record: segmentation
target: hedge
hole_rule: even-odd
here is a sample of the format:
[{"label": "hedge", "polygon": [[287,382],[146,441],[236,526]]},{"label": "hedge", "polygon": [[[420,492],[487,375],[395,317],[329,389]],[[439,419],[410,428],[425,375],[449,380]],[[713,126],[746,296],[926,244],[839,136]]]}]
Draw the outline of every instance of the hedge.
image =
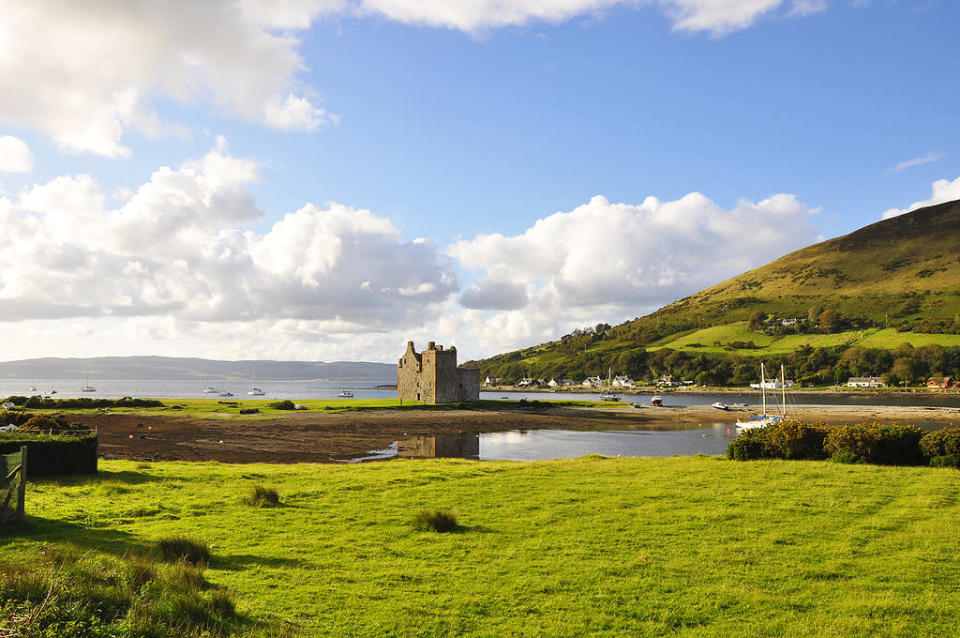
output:
[{"label": "hedge", "polygon": [[923,436],[920,443],[920,446],[924,454],[929,457],[934,457],[950,455],[960,455],[960,427],[948,427],[936,431],[930,432]]},{"label": "hedge", "polygon": [[28,397],[24,396],[11,396],[2,401],[12,403],[19,407],[49,409],[86,409],[120,407],[165,407],[161,401],[154,399],[144,399],[125,397],[118,399],[111,399],[86,397],[59,399],[37,396]]},{"label": "hedge", "polygon": [[32,478],[62,474],[92,474],[97,473],[98,435],[92,434],[79,436],[63,435],[50,435],[38,433],[11,432],[13,433],[0,433],[0,454],[8,454],[18,451],[22,445],[26,445],[28,453],[27,476]]}]

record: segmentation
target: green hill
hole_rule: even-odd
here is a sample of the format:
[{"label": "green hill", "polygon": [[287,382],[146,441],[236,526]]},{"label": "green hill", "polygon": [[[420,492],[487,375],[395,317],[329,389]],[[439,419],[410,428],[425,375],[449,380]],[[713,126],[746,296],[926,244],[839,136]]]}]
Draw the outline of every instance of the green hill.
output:
[{"label": "green hill", "polygon": [[[792,365],[794,375],[813,383],[833,383],[848,373],[886,375],[900,359],[916,360],[892,381],[916,382],[929,373],[960,375],[960,358],[954,363],[951,349],[960,349],[960,201],[920,209],[808,247],[679,300],[655,312],[614,327],[603,325],[566,335],[559,340],[477,362],[483,375],[513,379],[521,376],[582,378],[587,375],[606,375],[608,370],[649,378],[665,374],[696,376],[707,373],[700,381],[720,384],[743,383],[746,374],[736,375],[737,365],[755,370],[755,358]],[[802,362],[814,355],[823,360]],[[715,370],[724,361],[727,369]]]}]

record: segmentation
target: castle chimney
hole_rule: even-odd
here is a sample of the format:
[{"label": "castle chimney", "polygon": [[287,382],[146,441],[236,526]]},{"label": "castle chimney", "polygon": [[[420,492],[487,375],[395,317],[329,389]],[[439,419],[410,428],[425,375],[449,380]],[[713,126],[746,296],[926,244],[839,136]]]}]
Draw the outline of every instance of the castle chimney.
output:
[{"label": "castle chimney", "polygon": [[415,350],[413,341],[408,341],[407,344],[407,349],[408,351],[412,351]]},{"label": "castle chimney", "polygon": [[429,341],[428,344],[428,350],[434,350],[436,346],[435,342],[433,341]]}]

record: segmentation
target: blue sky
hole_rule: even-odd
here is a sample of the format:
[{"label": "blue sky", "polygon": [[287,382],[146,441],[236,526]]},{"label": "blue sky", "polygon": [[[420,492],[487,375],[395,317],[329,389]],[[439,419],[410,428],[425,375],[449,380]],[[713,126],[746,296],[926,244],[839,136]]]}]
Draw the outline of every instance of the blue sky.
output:
[{"label": "blue sky", "polygon": [[960,6],[949,1],[683,0],[420,1],[406,0],[245,0],[204,4],[97,3],[83,15],[67,1],[29,9],[8,7],[0,40],[0,87],[15,98],[0,105],[0,217],[8,228],[0,298],[11,309],[0,328],[13,341],[5,356],[132,354],[392,360],[408,338],[455,343],[473,357],[553,339],[580,325],[623,321],[817,240],[847,232],[923,203],[960,198],[960,141],[956,121],[958,62],[953,42]]}]

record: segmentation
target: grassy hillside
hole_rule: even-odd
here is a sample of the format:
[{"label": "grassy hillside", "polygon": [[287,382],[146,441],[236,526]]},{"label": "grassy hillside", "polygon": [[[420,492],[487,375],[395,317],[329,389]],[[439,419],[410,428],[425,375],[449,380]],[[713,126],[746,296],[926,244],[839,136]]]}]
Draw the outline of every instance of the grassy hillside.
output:
[{"label": "grassy hillside", "polygon": [[[183,533],[211,544],[212,561],[204,574],[212,587],[227,587],[242,614],[294,623],[308,635],[523,635],[836,636],[953,635],[960,624],[960,590],[951,585],[960,566],[955,540],[960,536],[960,487],[955,470],[845,465],[816,462],[731,462],[714,457],[651,459],[585,459],[529,463],[482,463],[452,460],[398,461],[363,466],[269,465],[104,462],[98,477],[49,480],[29,485],[27,527],[2,533],[0,570],[72,549],[89,559],[151,551],[158,539]],[[448,534],[415,531],[409,522],[421,508],[457,509],[462,531]],[[255,484],[278,488],[281,507],[259,508],[243,502]]]},{"label": "grassy hillside", "polygon": [[[774,358],[802,347],[840,349],[852,346],[893,349],[904,344],[960,346],[960,201],[921,209],[803,249],[666,306],[649,315],[613,327],[601,325],[595,333],[566,335],[563,339],[477,362],[484,376],[573,376],[626,371],[625,355],[632,351],[666,349],[708,355],[733,353]],[[832,315],[832,321],[824,319],[824,311]]]}]

